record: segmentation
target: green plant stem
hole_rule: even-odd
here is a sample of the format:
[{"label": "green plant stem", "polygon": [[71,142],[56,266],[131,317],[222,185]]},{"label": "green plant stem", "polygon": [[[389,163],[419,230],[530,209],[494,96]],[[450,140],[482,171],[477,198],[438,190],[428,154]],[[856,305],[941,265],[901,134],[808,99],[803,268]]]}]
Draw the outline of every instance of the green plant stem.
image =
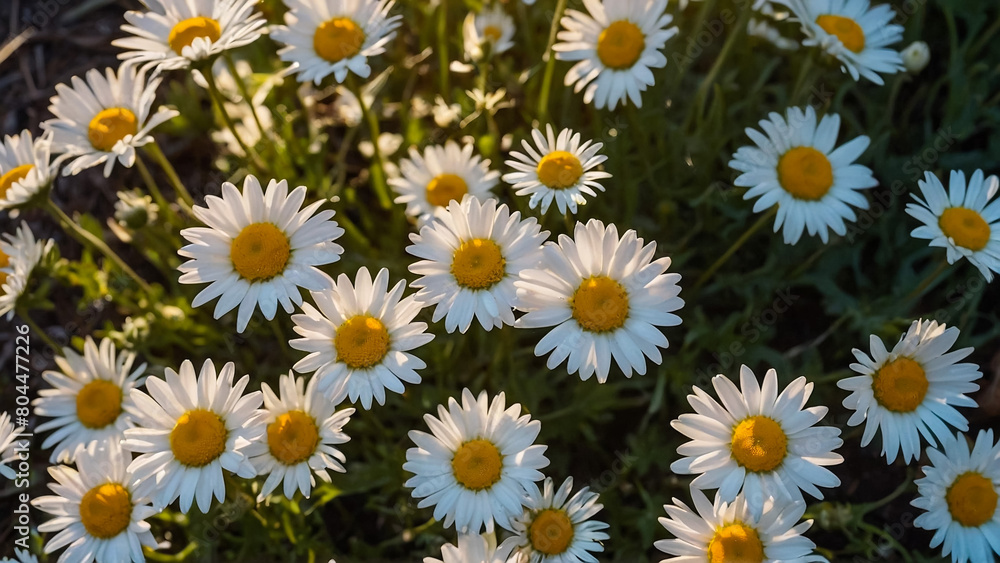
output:
[{"label": "green plant stem", "polygon": [[538,107],[539,123],[548,123],[549,113],[548,109],[556,58],[553,49],[562,16],[565,10],[567,2],[566,0],[558,0],[552,23],[545,53],[546,63],[542,85],[539,97]]},{"label": "green plant stem", "polygon": [[437,27],[436,31],[438,45],[439,71],[440,93],[443,99],[448,103],[450,102],[450,64],[448,44],[449,39],[448,34],[448,5],[447,0],[440,0],[440,4],[438,8]]},{"label": "green plant stem", "polygon": [[182,221],[170,205],[160,190],[157,183],[150,172],[142,158],[137,155],[136,160],[136,166],[156,204],[163,209],[169,223],[178,226],[182,225]]},{"label": "green plant stem", "polygon": [[724,264],[759,230],[770,221],[777,212],[777,206],[771,208],[768,212],[764,214],[718,259],[705,272],[698,280],[694,287],[694,291],[700,289],[715,273]]},{"label": "green plant stem", "polygon": [[715,82],[717,76],[723,67],[735,45],[745,36],[745,32],[752,10],[744,9],[741,14],[732,32],[727,38],[719,54],[709,72],[702,81],[695,96],[695,102],[689,113],[681,131],[688,131],[695,116],[703,113],[709,90]]},{"label": "green plant stem", "polygon": [[373,184],[377,197],[382,208],[388,210],[392,208],[392,203],[386,178],[383,159],[379,145],[380,129],[378,118],[365,101],[362,89],[352,82],[354,92],[358,99],[368,126],[373,147],[373,161],[370,168]]},{"label": "green plant stem", "polygon": [[907,302],[917,298],[923,294],[943,272],[945,272],[950,266],[946,259],[943,259],[934,271],[923,280],[905,299]]},{"label": "green plant stem", "polygon": [[152,286],[142,278],[117,254],[103,241],[76,223],[50,200],[45,203],[46,209],[51,213],[67,232],[76,238],[83,244],[90,246],[111,260],[139,286],[148,296],[152,291]]},{"label": "green plant stem", "polygon": [[250,147],[245,142],[239,134],[232,119],[229,115],[225,107],[225,98],[218,89],[212,69],[209,67],[204,69],[203,68],[201,73],[205,79],[209,90],[210,96],[219,110],[219,112],[225,124],[230,131],[248,159],[261,171],[265,173],[268,169],[262,161],[259,155]]},{"label": "green plant stem", "polygon": [[260,133],[262,139],[267,139],[273,148],[273,152],[290,167],[290,171],[295,169],[295,165],[293,159],[286,151],[278,150],[277,146],[268,138],[267,131],[262,123],[253,100],[253,97],[243,77],[239,75],[238,71],[232,57],[229,52],[225,52],[224,57],[228,70],[233,77],[238,89],[246,104],[249,108],[253,119]]},{"label": "green plant stem", "polygon": [[155,141],[145,146],[144,149],[157,163],[166,174],[171,185],[175,192],[175,196],[179,204],[187,213],[191,214],[191,209],[194,204],[193,198],[182,182],[176,170],[166,157],[158,143]]},{"label": "green plant stem", "polygon": [[891,545],[896,552],[900,554],[906,563],[913,563],[913,558],[909,553],[892,534],[885,531],[865,522],[859,522],[859,528],[860,528],[882,538]]},{"label": "green plant stem", "polygon": [[17,308],[16,313],[21,319],[26,324],[31,328],[31,336],[38,335],[39,338],[49,346],[51,350],[57,354],[61,354],[62,347],[57,344],[30,316],[26,308]]}]

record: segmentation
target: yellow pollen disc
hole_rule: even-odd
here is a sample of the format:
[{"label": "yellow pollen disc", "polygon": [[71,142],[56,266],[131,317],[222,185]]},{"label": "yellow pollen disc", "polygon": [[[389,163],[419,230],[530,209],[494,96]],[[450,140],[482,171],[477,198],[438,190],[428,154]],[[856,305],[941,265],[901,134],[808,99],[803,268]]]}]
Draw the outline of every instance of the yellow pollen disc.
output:
[{"label": "yellow pollen disc", "polygon": [[426,188],[426,200],[432,205],[439,207],[447,206],[452,200],[461,201],[462,197],[468,193],[468,186],[466,182],[462,177],[452,174],[441,174],[430,181]]},{"label": "yellow pollen disc", "polygon": [[567,550],[574,536],[574,528],[572,522],[565,511],[560,509],[545,509],[534,518],[529,528],[529,535],[532,548],[546,555],[559,555]]},{"label": "yellow pollen disc", "polygon": [[626,20],[619,20],[611,24],[601,32],[597,44],[597,53],[604,66],[617,70],[632,68],[639,59],[645,48],[645,36],[638,26]]},{"label": "yellow pollen disc", "polygon": [[[0,268],[7,268],[9,265],[9,256],[0,249]],[[0,271],[0,286],[6,283],[8,275],[6,272]],[[1,287],[0,289],[0,296],[4,293]]]},{"label": "yellow pollen disc", "polygon": [[106,152],[111,151],[117,142],[130,135],[135,135],[138,130],[138,121],[134,113],[129,108],[107,108],[98,113],[91,121],[88,128],[88,138],[95,149]]},{"label": "yellow pollen disc", "polygon": [[473,239],[462,243],[454,253],[451,268],[451,272],[459,286],[473,290],[488,289],[502,280],[506,274],[506,261],[498,244],[489,239]]},{"label": "yellow pollen disc", "polygon": [[993,482],[977,472],[968,472],[956,478],[946,494],[946,499],[952,518],[964,526],[969,527],[979,527],[992,519],[996,510],[998,502],[998,494]]},{"label": "yellow pollen disc", "polygon": [[709,544],[707,552],[709,563],[762,563],[765,557],[763,545],[756,530],[739,522],[737,522],[717,529]]},{"label": "yellow pollen disc", "polygon": [[979,213],[970,209],[957,207],[946,209],[942,214],[939,220],[939,225],[946,236],[954,240],[955,244],[973,251],[983,250],[987,245],[992,234],[991,227]]},{"label": "yellow pollen disc", "polygon": [[101,539],[111,539],[126,530],[130,523],[133,507],[129,491],[117,483],[107,483],[90,489],[82,498],[79,505],[79,510],[81,522],[90,536]]},{"label": "yellow pollen disc", "polygon": [[500,27],[491,25],[484,27],[483,34],[489,41],[496,42],[500,40],[502,36],[502,31]]},{"label": "yellow pollen disc", "polygon": [[564,151],[554,151],[541,159],[537,167],[537,172],[540,182],[552,189],[565,189],[576,185],[583,174],[583,167],[578,157],[571,153]]},{"label": "yellow pollen disc", "polygon": [[314,35],[313,44],[315,52],[322,58],[329,62],[334,63],[355,56],[360,52],[366,38],[365,31],[349,18],[343,17],[337,17],[322,23],[317,29]]},{"label": "yellow pollen disc", "polygon": [[222,419],[216,413],[202,409],[194,409],[183,414],[177,421],[170,435],[170,446],[175,458],[182,464],[191,467],[201,467],[210,463],[216,459],[225,451],[228,432]]},{"label": "yellow pollen disc", "polygon": [[778,176],[781,186],[789,193],[800,200],[814,201],[822,199],[833,185],[833,173],[831,163],[823,153],[811,147],[797,147],[789,150],[780,158],[778,166]]},{"label": "yellow pollen disc", "polygon": [[502,457],[497,447],[489,441],[482,439],[476,439],[465,443],[456,451],[451,464],[455,478],[464,487],[471,490],[481,490],[489,488],[500,480],[502,468]]},{"label": "yellow pollen disc", "polygon": [[122,411],[122,392],[119,386],[107,380],[97,379],[86,384],[78,393],[76,397],[76,406],[77,418],[83,426],[93,429],[103,428],[115,422]]},{"label": "yellow pollen disc", "polygon": [[787,436],[779,424],[772,419],[765,416],[758,415],[747,418],[734,427],[731,443],[731,452],[736,462],[751,472],[765,472],[773,470],[779,466],[785,458],[787,451]]},{"label": "yellow pollen disc", "polygon": [[218,41],[221,35],[221,29],[220,25],[216,20],[206,17],[194,17],[182,21],[176,24],[172,29],[168,37],[168,42],[173,51],[179,55],[181,54],[184,48],[189,46],[198,38],[207,38],[210,42],[214,42]]},{"label": "yellow pollen disc", "polygon": [[354,369],[367,369],[380,363],[389,351],[390,347],[390,336],[388,330],[380,320],[368,315],[357,315],[345,321],[338,327],[334,339],[334,344],[337,354],[337,361],[341,362]]},{"label": "yellow pollen disc", "polygon": [[924,370],[920,364],[909,358],[901,357],[883,366],[873,376],[873,393],[875,398],[882,407],[894,412],[912,412],[922,403],[926,394],[929,384]]},{"label": "yellow pollen disc", "polygon": [[267,439],[271,455],[285,465],[295,465],[309,459],[316,450],[319,440],[318,428],[313,417],[302,411],[291,411],[277,417],[275,421],[269,424],[267,428]]},{"label": "yellow pollen disc", "polygon": [[290,241],[287,235],[272,223],[254,223],[244,228],[231,244],[230,257],[234,268],[245,280],[254,281],[271,279],[284,271],[290,256]]},{"label": "yellow pollen disc", "polygon": [[0,198],[6,198],[6,193],[14,184],[23,180],[30,172],[34,168],[34,164],[23,164],[25,165],[18,166],[0,175]]},{"label": "yellow pollen disc", "polygon": [[866,40],[864,32],[860,25],[853,19],[841,16],[833,15],[822,15],[817,18],[816,23],[826,32],[839,38],[844,47],[856,53],[862,52],[865,48]]},{"label": "yellow pollen disc", "polygon": [[584,280],[570,299],[570,303],[573,317],[582,328],[588,331],[597,333],[614,331],[622,327],[628,318],[629,310],[629,298],[626,289],[618,282],[606,276],[598,275]]}]

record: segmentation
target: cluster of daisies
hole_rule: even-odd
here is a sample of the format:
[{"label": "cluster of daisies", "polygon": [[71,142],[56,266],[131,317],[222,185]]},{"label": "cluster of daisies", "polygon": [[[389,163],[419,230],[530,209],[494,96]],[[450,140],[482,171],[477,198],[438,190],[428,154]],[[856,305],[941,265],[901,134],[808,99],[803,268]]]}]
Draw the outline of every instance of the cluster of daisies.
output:
[{"label": "cluster of daisies", "polygon": [[[34,407],[52,454],[52,493],[32,502],[55,517],[37,528],[50,533],[46,553],[64,549],[59,561],[144,561],[143,550],[159,547],[146,520],[173,503],[203,512],[225,498],[228,474],[251,481],[260,503],[279,492],[291,500],[345,469],[345,427],[355,408],[339,408],[346,400],[367,409],[421,382],[419,349],[435,337],[417,317],[426,306],[449,333],[468,331],[475,320],[483,329],[549,329],[534,348],[549,366],[604,383],[615,365],[627,377],[660,363],[668,341],[661,329],[681,324],[680,276],[636,232],[591,219],[552,241],[536,219],[511,210],[491,193],[503,180],[534,209],[570,214],[605,190],[603,145],[546,124],[511,153],[503,174],[465,142],[410,148],[388,183],[419,229],[410,235],[413,282],[390,282],[388,269],[330,276],[324,268],[341,260],[343,228],[306,187],[250,176],[195,205],[177,183],[178,204],[204,225],[182,229],[180,283],[203,286],[191,305],[214,304],[215,319],[235,310],[237,332],[244,332],[258,310],[270,322],[282,307],[299,335],[287,344],[304,355],[273,389],[248,390],[250,375],[237,376],[234,363],[184,363],[155,377],[108,339],[62,350]],[[212,63],[269,32],[289,75],[312,84],[371,77],[370,61],[387,50],[402,22],[390,0],[285,0],[284,25],[268,26],[253,0],[142,0],[148,10],[126,13],[119,69],[94,70],[57,86],[41,138],[25,131],[0,146],[0,207],[12,216],[24,208],[44,208],[71,231],[73,222],[49,199],[54,179],[100,165],[107,177],[119,166],[144,170],[143,153],[177,178],[150,133],[179,112],[155,103],[164,73],[189,69],[226,114]],[[687,438],[672,471],[691,475],[692,508],[677,498],[660,522],[675,537],[655,544],[676,561],[819,561],[806,532],[804,492],[817,499],[840,482],[827,467],[842,463],[840,429],[819,425],[828,408],[806,406],[814,386],[802,376],[781,389],[774,369],[762,381],[744,367],[737,386],[722,374],[712,381],[718,400],[697,387],[688,399],[695,413],[681,415],[672,426]],[[467,390],[424,418],[431,433],[413,430],[405,465],[413,497],[458,534],[458,543],[442,548],[443,563],[594,563],[607,536],[596,493],[544,476],[546,446],[535,444],[541,425],[504,398]],[[841,381],[853,426],[865,423],[862,447],[880,433],[886,461],[929,459],[914,505],[925,511],[915,525],[937,531],[932,542],[956,561],[984,561],[1000,551],[1000,448],[987,431],[968,446],[968,422],[955,407],[973,407],[979,368],[961,361],[972,349],[951,351],[959,330],[917,320],[891,351],[873,335],[870,355],[855,349],[857,376]],[[756,145],[739,148],[731,163],[756,212],[773,209],[786,243],[797,243],[804,231],[826,242],[869,205],[863,191],[878,185],[870,169],[856,163],[870,143],[866,135],[837,146],[841,119],[807,107],[772,114],[746,133]],[[552,61],[572,61],[564,81],[598,109],[637,105],[666,61],[665,44],[678,32],[665,0],[584,0],[584,9],[557,14]],[[902,38],[890,7],[856,0],[754,2],[761,16],[773,18],[783,4],[807,36],[801,43],[836,56],[849,76],[882,85],[882,76],[920,65],[888,47]],[[954,171],[947,188],[930,172],[906,212],[923,223],[912,235],[946,249],[949,264],[965,256],[988,280],[1000,269],[1000,181],[977,171],[969,179]],[[0,242],[0,315],[20,310],[33,274],[54,249],[23,224]],[[500,57],[515,45],[514,21],[496,1],[463,22],[466,61]],[[7,450],[20,431],[0,418],[0,453]],[[255,155],[234,130],[241,156]],[[365,113],[365,94],[346,91]],[[479,93],[484,105],[499,103],[496,94]],[[497,525],[509,534],[498,542]]]}]

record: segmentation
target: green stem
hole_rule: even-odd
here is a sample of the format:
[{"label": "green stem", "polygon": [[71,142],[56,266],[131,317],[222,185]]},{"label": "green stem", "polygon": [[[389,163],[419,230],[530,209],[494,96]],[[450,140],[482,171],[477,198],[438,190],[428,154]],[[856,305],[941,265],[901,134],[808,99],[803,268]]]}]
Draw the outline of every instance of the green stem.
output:
[{"label": "green stem", "polygon": [[158,206],[163,209],[169,223],[179,226],[182,225],[182,221],[170,205],[160,190],[157,183],[150,172],[142,158],[137,155],[136,160],[136,167],[145,182],[150,193]]},{"label": "green stem", "polygon": [[539,123],[543,124],[548,122],[549,114],[548,108],[556,57],[552,48],[555,43],[561,19],[566,7],[567,0],[558,0],[551,27],[548,41],[545,53],[546,63],[541,91],[540,93],[538,106],[539,116]]},{"label": "green stem", "polygon": [[[224,59],[228,68],[236,83],[238,89],[246,104],[249,108],[253,119],[258,128],[262,139],[268,138],[267,131],[263,125],[253,101],[253,97],[243,77],[239,74],[234,61],[229,52],[225,52]],[[290,166],[290,170],[295,170],[294,162],[291,157],[286,151],[278,150],[269,138],[268,141],[274,149],[273,152],[277,154],[284,162]]]},{"label": "green stem", "polygon": [[447,0],[440,0],[440,4],[438,8],[437,29],[436,28],[438,45],[440,93],[446,103],[450,102],[450,64],[448,44],[448,9]]},{"label": "green stem", "polygon": [[248,159],[261,171],[267,171],[267,168],[261,160],[258,154],[248,146],[239,134],[232,119],[229,115],[225,107],[225,98],[219,90],[214,77],[211,67],[202,69],[202,74],[206,81],[211,97],[215,103],[225,124],[230,131]]},{"label": "green stem", "polygon": [[21,319],[21,320],[30,327],[32,336],[37,335],[46,343],[54,353],[58,355],[61,354],[62,347],[57,344],[42,328],[33,321],[25,308],[17,308],[17,314]]},{"label": "green stem", "polygon": [[695,103],[686,120],[682,131],[688,131],[694,117],[703,113],[709,90],[714,83],[734,46],[744,37],[748,21],[752,10],[745,9],[727,39],[709,72],[700,84],[695,97]]},{"label": "green stem", "polygon": [[942,273],[946,271],[950,266],[946,259],[943,259],[934,271],[923,280],[920,285],[915,288],[904,300],[908,301],[915,299],[922,295]]},{"label": "green stem", "polygon": [[373,161],[370,169],[374,188],[381,206],[387,210],[392,208],[392,201],[385,175],[383,158],[379,147],[380,127],[378,118],[365,101],[362,88],[354,86],[353,90],[358,99],[368,126],[373,147]]},{"label": "green stem", "polygon": [[155,141],[145,146],[144,149],[157,163],[163,170],[167,176],[172,188],[175,190],[175,196],[182,208],[189,213],[194,204],[193,198],[180,179],[176,170],[166,157],[158,143]]},{"label": "green stem", "polygon": [[893,534],[865,522],[862,522],[858,524],[860,528],[882,538],[891,545],[894,550],[902,556],[903,560],[907,563],[912,563],[913,559],[907,550],[891,535]]},{"label": "green stem", "polygon": [[724,264],[758,231],[771,220],[773,216],[777,213],[778,208],[774,205],[768,212],[764,214],[717,260],[710,267],[698,280],[694,287],[694,290],[701,288],[715,273]]},{"label": "green stem", "polygon": [[152,287],[142,278],[117,254],[103,241],[76,223],[49,199],[44,206],[57,220],[67,232],[79,240],[82,244],[89,245],[111,260],[139,286],[148,296],[152,291]]}]

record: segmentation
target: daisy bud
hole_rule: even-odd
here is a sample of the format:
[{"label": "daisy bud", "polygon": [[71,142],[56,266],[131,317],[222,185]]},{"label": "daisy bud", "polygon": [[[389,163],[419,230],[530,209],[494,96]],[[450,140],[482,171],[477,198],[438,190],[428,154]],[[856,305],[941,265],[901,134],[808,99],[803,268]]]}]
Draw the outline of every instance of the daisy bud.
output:
[{"label": "daisy bud", "polygon": [[901,54],[906,70],[913,74],[917,74],[923,70],[928,64],[930,59],[930,50],[928,44],[923,41],[916,41],[903,50]]}]

